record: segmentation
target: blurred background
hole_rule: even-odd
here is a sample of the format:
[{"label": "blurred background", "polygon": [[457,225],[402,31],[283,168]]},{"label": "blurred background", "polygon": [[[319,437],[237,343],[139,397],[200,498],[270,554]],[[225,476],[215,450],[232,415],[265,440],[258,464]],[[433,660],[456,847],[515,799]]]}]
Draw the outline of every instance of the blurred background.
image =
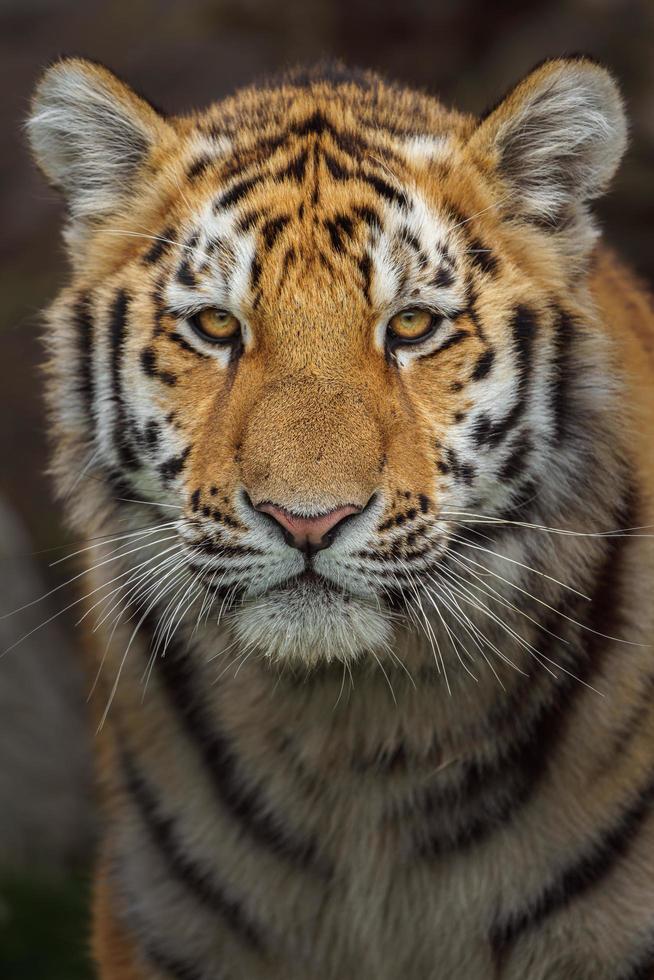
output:
[{"label": "blurred background", "polygon": [[[22,129],[34,81],[42,67],[60,54],[80,54],[105,63],[165,110],[179,113],[219,98],[256,77],[296,63],[336,56],[349,64],[373,68],[411,86],[419,86],[464,109],[479,113],[544,56],[585,51],[609,65],[621,81],[631,120],[631,149],[610,197],[599,206],[606,234],[646,281],[654,281],[654,3],[650,0],[563,0],[495,2],[480,0],[122,0],[106,3],[57,0],[0,0],[0,121],[3,149],[0,160],[3,235],[0,239],[0,617],[60,584],[67,564],[52,566],[67,543],[56,506],[51,503],[47,475],[47,430],[41,398],[40,311],[68,275],[59,235],[62,215],[58,200],[36,173],[27,154]],[[0,685],[0,977],[10,980],[81,980],[90,976],[86,954],[88,891],[94,833],[93,795],[89,761],[92,731],[85,718],[89,682],[83,671],[81,646],[72,609],[36,629],[75,598],[74,590],[65,588],[21,613],[0,618]]]}]

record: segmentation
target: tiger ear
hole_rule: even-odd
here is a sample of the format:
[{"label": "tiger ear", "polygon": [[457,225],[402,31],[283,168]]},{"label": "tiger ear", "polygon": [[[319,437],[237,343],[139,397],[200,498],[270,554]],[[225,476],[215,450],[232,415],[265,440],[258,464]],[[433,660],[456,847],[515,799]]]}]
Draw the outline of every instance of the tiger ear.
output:
[{"label": "tiger ear", "polygon": [[73,220],[100,218],[116,210],[133,191],[136,183],[143,175],[143,166],[155,145],[170,135],[171,129],[154,108],[104,67],[83,59],[65,58],[47,69],[36,88],[27,125],[30,142],[36,161],[50,182],[63,192]]},{"label": "tiger ear", "polygon": [[623,104],[616,82],[605,68],[586,58],[550,60],[528,75],[478,126],[471,136],[470,148],[496,169],[507,190],[507,211],[554,228],[567,228],[585,214],[585,204],[605,191],[617,168],[626,147],[627,127]]}]

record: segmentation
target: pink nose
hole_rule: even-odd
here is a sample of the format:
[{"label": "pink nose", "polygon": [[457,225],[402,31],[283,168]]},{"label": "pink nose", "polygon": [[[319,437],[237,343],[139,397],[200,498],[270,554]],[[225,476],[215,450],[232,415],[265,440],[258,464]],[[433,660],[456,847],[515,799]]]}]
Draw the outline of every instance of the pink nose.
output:
[{"label": "pink nose", "polygon": [[337,526],[349,516],[359,513],[363,508],[351,505],[342,506],[322,515],[314,517],[302,517],[272,503],[262,503],[255,508],[259,511],[268,514],[281,526],[287,543],[296,548],[308,552],[314,552],[329,547],[334,537]]}]

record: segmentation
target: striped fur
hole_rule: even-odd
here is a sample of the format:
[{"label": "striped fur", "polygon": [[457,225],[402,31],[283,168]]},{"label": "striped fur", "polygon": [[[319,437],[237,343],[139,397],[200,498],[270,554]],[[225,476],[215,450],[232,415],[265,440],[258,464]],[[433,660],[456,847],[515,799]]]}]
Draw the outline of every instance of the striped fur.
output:
[{"label": "striped fur", "polygon": [[[102,67],[72,58],[50,67],[38,87],[29,126],[36,159],[68,201],[72,280],[48,312],[49,376],[55,478],[72,526],[89,538],[87,616],[98,625],[99,772],[107,795],[95,923],[95,954],[102,980],[383,980],[441,978],[456,980],[643,980],[654,976],[654,666],[651,662],[653,559],[649,538],[629,530],[652,522],[654,317],[641,289],[598,240],[588,203],[607,187],[624,149],[626,123],[616,85],[604,69],[583,59],[551,61],[534,71],[482,120],[446,111],[436,100],[338,69],[301,73],[249,89],[197,115],[165,119]],[[328,548],[306,559],[255,506],[267,500],[309,517],[346,504],[362,508]],[[212,346],[192,326],[203,307],[228,308],[243,324],[239,340]],[[416,305],[432,312],[436,329],[418,345],[399,344],[386,329],[393,314]]]}]

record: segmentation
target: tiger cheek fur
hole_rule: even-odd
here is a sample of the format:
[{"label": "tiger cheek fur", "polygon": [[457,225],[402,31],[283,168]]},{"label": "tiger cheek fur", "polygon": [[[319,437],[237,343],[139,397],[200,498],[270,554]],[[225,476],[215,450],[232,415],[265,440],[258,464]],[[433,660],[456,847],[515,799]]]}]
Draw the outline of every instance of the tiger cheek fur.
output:
[{"label": "tiger cheek fur", "polygon": [[481,120],[446,110],[435,100],[341,68],[292,74],[185,117],[164,117],[103,67],[67,58],[47,70],[35,94],[28,130],[37,162],[66,199],[72,280],[48,312],[48,381],[56,485],[72,526],[88,539],[86,617],[100,637],[94,688],[105,821],[95,907],[94,950],[101,980],[426,980],[646,980],[654,975],[654,731],[651,654],[654,559],[645,528],[652,523],[653,317],[647,295],[599,240],[589,205],[609,184],[625,147],[622,100],[608,71],[584,59],[556,59],[538,67]]}]

